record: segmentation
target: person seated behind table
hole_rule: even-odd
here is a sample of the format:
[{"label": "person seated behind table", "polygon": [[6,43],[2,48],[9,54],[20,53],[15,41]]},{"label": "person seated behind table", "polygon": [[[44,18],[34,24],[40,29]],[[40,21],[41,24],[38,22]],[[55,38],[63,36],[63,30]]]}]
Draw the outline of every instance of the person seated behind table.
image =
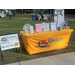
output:
[{"label": "person seated behind table", "polygon": [[47,14],[45,10],[45,16]]},{"label": "person seated behind table", "polygon": [[43,15],[44,13],[41,9],[41,20],[44,20]]},{"label": "person seated behind table", "polygon": [[41,12],[38,12],[39,15],[41,15]]},{"label": "person seated behind table", "polygon": [[36,20],[38,20],[38,13],[36,13]]}]

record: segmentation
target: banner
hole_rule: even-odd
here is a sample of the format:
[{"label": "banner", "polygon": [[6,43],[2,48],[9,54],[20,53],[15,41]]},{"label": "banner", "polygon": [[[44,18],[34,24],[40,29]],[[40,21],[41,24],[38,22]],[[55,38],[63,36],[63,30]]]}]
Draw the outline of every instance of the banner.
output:
[{"label": "banner", "polygon": [[0,36],[0,39],[1,51],[10,49],[15,48],[21,47],[20,46],[18,36],[18,34],[10,34],[12,35],[8,35]]}]

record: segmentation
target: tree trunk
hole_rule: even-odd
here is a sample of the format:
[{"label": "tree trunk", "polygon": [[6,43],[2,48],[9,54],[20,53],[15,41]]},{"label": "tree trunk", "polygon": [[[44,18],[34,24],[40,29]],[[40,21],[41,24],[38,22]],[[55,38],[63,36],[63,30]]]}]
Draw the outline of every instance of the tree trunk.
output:
[{"label": "tree trunk", "polygon": [[23,8],[22,10],[22,15],[23,13]]}]

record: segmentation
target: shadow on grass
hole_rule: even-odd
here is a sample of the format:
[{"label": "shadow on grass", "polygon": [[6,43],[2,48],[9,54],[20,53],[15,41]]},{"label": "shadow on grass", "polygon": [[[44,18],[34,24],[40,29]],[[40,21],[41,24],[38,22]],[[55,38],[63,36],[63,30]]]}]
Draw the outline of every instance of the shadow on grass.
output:
[{"label": "shadow on grass", "polygon": [[75,52],[74,47],[73,49],[71,48],[67,48],[59,50],[54,50],[40,53],[31,55],[30,56],[26,50],[22,50],[22,55],[18,49],[16,53],[16,50],[14,48],[11,52],[11,50],[7,51],[3,51],[3,57],[4,61],[3,62],[0,56],[0,65],[12,63],[22,61],[29,60],[33,59],[38,58],[49,56],[60,54],[71,52]]}]

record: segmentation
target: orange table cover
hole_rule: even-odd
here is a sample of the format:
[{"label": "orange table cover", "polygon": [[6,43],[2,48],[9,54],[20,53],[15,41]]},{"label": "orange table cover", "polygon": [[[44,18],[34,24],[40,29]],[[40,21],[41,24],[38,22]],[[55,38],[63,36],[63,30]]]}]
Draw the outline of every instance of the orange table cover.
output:
[{"label": "orange table cover", "polygon": [[36,33],[35,34],[33,33],[25,34],[25,31],[20,31],[20,33],[22,37],[23,43],[25,48],[29,54],[34,54],[47,51],[56,50],[67,47],[68,45],[68,41],[69,43],[70,36],[73,30],[74,29],[63,29],[59,31],[50,31],[46,32]]}]

